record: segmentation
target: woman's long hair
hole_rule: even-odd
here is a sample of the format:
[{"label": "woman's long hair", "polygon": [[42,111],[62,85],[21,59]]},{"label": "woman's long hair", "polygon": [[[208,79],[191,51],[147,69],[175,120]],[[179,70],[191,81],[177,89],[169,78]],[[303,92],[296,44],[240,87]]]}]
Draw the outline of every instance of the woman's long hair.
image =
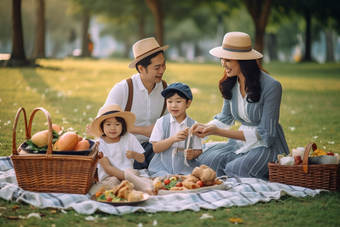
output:
[{"label": "woman's long hair", "polygon": [[[240,67],[241,71],[243,74],[245,78],[245,88],[247,96],[246,100],[251,103],[252,102],[258,102],[260,98],[261,92],[260,77],[261,73],[261,69],[256,60],[238,60]],[[236,80],[239,78],[236,76],[232,77],[228,77],[226,71],[224,71],[224,74],[222,78],[219,82],[219,88],[223,98],[228,99],[226,100],[231,100],[232,96],[232,89],[236,83]]]}]

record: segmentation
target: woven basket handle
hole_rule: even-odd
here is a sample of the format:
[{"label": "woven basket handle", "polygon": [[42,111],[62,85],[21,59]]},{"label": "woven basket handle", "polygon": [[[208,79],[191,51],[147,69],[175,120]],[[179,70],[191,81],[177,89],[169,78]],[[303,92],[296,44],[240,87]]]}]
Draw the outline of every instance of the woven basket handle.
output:
[{"label": "woven basket handle", "polygon": [[317,145],[314,143],[311,143],[307,144],[307,145],[305,149],[303,160],[303,169],[304,173],[308,173],[308,160],[310,149],[313,148],[313,151],[317,149]]},{"label": "woven basket handle", "polygon": [[48,111],[41,107],[37,107],[39,108],[35,108],[31,114],[29,121],[28,128],[28,134],[30,138],[31,136],[31,131],[33,119],[36,113],[36,112],[41,111],[44,113],[47,119],[48,127],[48,146],[46,154],[46,156],[48,159],[52,159],[52,142],[53,138],[52,123],[50,115]]},{"label": "woven basket handle", "polygon": [[[98,160],[102,158],[103,157],[103,153],[102,152],[98,152],[98,154],[95,159],[93,163],[92,162],[92,166],[96,164]],[[98,149],[99,145],[99,141],[96,141],[95,143],[95,147],[93,148],[94,150]]]},{"label": "woven basket handle", "polygon": [[24,116],[25,126],[25,138],[26,140],[30,138],[30,135],[28,134],[27,125],[27,121],[26,112],[24,108],[22,107],[20,107],[17,112],[15,118],[13,128],[13,140],[12,145],[13,143],[12,150],[12,154],[14,155],[18,155],[18,151],[16,147],[16,133],[17,123],[21,112],[23,112]]}]

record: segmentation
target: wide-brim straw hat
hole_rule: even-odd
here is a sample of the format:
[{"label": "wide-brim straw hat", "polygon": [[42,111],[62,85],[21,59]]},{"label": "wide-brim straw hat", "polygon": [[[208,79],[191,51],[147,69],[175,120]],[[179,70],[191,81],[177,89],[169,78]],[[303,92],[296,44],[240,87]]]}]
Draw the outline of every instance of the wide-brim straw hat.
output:
[{"label": "wide-brim straw hat", "polygon": [[263,56],[261,53],[253,49],[252,48],[251,39],[249,35],[245,33],[241,32],[230,32],[225,34],[222,44],[222,46],[216,47],[210,50],[209,53],[214,56],[219,58],[235,60],[249,60],[262,58]]},{"label": "wide-brim straw hat", "polygon": [[135,68],[135,66],[138,62],[154,53],[158,52],[159,51],[164,51],[168,49],[169,45],[164,45],[166,46],[160,47],[160,46],[154,37],[149,37],[151,38],[146,38],[138,41],[133,45],[132,50],[133,48],[133,53],[135,60],[133,61],[129,64],[129,68]]},{"label": "wide-brim straw hat", "polygon": [[98,117],[95,118],[91,124],[91,131],[97,138],[101,137],[104,133],[101,128],[100,126],[103,121],[109,118],[114,117],[120,117],[124,119],[126,123],[127,127],[127,131],[129,131],[134,125],[136,119],[135,115],[131,112],[126,111],[122,111],[121,107],[118,105],[114,104],[110,104],[105,106],[101,108],[98,114]]}]

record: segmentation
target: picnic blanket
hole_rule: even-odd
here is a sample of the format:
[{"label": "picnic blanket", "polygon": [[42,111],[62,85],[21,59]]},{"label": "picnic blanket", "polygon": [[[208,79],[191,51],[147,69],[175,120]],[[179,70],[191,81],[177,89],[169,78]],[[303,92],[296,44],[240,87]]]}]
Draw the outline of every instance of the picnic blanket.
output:
[{"label": "picnic blanket", "polygon": [[141,211],[152,213],[164,211],[176,212],[186,210],[198,211],[202,208],[207,209],[215,209],[222,207],[242,206],[254,204],[261,201],[267,202],[273,199],[279,200],[281,196],[288,195],[296,197],[314,196],[324,190],[314,190],[301,187],[269,182],[253,178],[228,178],[224,183],[227,189],[225,190],[217,190],[195,193],[183,194],[179,193],[161,196],[152,196],[146,201],[135,206],[113,206],[109,204],[102,203],[91,200],[89,195],[58,193],[36,193],[24,190],[18,187],[14,169],[10,157],[0,157],[0,198],[18,203],[23,202],[27,203],[39,208],[54,208],[66,210],[73,209],[77,212],[83,214],[92,214],[97,211],[101,211],[110,214],[121,215]]}]

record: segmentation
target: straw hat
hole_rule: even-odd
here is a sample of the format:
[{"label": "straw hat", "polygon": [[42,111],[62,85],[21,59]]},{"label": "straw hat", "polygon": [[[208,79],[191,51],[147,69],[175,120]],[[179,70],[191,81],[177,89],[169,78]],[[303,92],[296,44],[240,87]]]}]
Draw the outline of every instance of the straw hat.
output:
[{"label": "straw hat", "polygon": [[124,111],[123,112],[121,108],[119,105],[113,104],[103,106],[100,110],[97,117],[95,119],[91,124],[91,130],[93,134],[97,137],[101,137],[104,133],[101,128],[100,125],[105,119],[113,117],[120,117],[124,119],[126,123],[127,127],[127,131],[129,131],[134,125],[136,117],[135,116],[132,112]]},{"label": "straw hat", "polygon": [[212,55],[216,57],[221,58],[235,60],[247,60],[258,59],[263,57],[263,55],[257,51],[253,49],[252,50],[251,40],[250,36],[248,34],[241,32],[230,32],[225,34],[223,41],[222,46],[213,48],[208,52]]},{"label": "straw hat", "polygon": [[135,60],[129,64],[129,68],[135,68],[136,63],[137,63],[141,60],[151,55],[152,54],[162,50],[165,51],[167,48],[168,50],[169,45],[167,45],[162,47],[161,48],[154,37],[149,37],[151,38],[147,38],[137,41],[132,47]]}]

